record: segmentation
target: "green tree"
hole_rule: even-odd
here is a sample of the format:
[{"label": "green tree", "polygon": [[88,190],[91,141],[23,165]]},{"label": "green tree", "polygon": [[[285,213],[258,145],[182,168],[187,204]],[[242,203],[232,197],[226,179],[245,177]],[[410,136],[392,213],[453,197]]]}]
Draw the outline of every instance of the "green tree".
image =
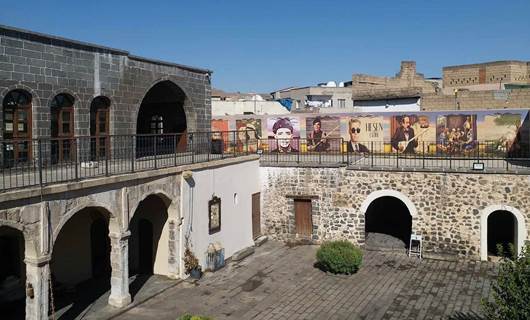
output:
[{"label": "green tree", "polygon": [[[530,244],[523,248],[521,255],[517,256],[512,245],[510,249],[512,255],[507,258],[503,258],[499,266],[499,274],[492,288],[491,300],[482,299],[482,303],[487,319],[500,320],[521,320],[530,319]],[[499,244],[498,249],[501,254],[504,249]]]}]

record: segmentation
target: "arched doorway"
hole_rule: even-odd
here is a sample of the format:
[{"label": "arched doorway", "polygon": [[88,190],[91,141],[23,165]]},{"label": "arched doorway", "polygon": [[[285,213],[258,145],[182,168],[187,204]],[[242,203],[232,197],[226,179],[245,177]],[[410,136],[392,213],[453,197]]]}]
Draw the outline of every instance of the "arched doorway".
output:
[{"label": "arched doorway", "polygon": [[527,234],[525,219],[525,215],[516,208],[506,205],[492,205],[482,209],[480,220],[480,259],[484,261],[488,260],[488,255],[493,256],[497,256],[496,244],[499,243],[505,248],[509,247],[510,243],[514,245],[517,255],[521,253]]},{"label": "arched doorway", "polygon": [[24,244],[24,237],[21,231],[5,226],[0,226],[0,315],[8,319],[23,319],[25,312],[25,293],[26,271],[24,260],[25,255]]},{"label": "arched doorway", "polygon": [[163,275],[167,274],[168,256],[168,244],[169,238],[167,222],[168,216],[166,200],[157,195],[149,195],[143,200],[139,204],[130,223],[130,227],[131,235],[129,245],[129,266],[130,274],[159,274]]},{"label": "arched doorway", "polygon": [[[136,148],[138,158],[155,154],[163,154],[172,153],[176,150],[185,150],[186,146],[186,138],[187,122],[184,107],[187,98],[183,90],[171,81],[161,81],[152,87],[147,93],[143,99],[138,113],[137,122],[137,135],[138,133]],[[178,134],[175,138],[174,134]]]},{"label": "arched doorway", "polygon": [[55,163],[74,160],[75,152],[74,148],[75,144],[73,139],[74,135],[74,97],[66,93],[62,93],[55,96],[52,101],[50,108],[51,120],[51,159],[52,163]]},{"label": "arched doorway", "polygon": [[90,148],[91,160],[104,159],[110,150],[110,143],[108,135],[110,134],[110,99],[104,96],[98,96],[92,100],[90,108],[90,137],[91,135]]},{"label": "arched doorway", "polygon": [[[511,212],[504,210],[498,210],[493,212],[488,216],[487,223],[487,247],[488,255],[495,256],[510,256],[510,245],[517,251],[516,243],[517,221],[515,217]],[[502,246],[502,253],[498,251],[497,245]]]},{"label": "arched doorway", "polygon": [[81,210],[74,214],[62,227],[53,245],[52,259],[50,266],[51,270],[52,284],[56,315],[58,319],[73,319],[83,312],[86,308],[104,295],[110,288],[110,273],[111,269],[110,262],[109,213],[102,208],[90,207]]},{"label": "arched doorway", "polygon": [[12,167],[21,162],[26,162],[32,159],[32,145],[31,141],[32,135],[31,131],[32,115],[32,97],[30,93],[21,89],[15,89],[7,93],[3,100],[3,137],[4,141],[2,146],[3,152],[3,163],[4,167]]},{"label": "arched doorway", "polygon": [[382,196],[372,201],[369,205],[365,213],[365,240],[366,247],[370,249],[393,250],[400,250],[408,248],[412,229],[412,217],[408,207],[404,202],[397,198],[392,196]]}]

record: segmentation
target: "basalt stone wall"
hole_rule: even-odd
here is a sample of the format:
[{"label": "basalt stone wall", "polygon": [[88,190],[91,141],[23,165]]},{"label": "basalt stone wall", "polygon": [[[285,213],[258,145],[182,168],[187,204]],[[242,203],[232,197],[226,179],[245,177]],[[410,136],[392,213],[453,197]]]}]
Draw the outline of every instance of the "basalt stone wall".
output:
[{"label": "basalt stone wall", "polygon": [[[530,177],[526,175],[445,173],[358,171],[341,168],[291,168],[261,167],[262,196],[262,225],[263,233],[280,240],[291,240],[297,238],[295,224],[293,199],[300,198],[311,199],[313,210],[313,240],[318,243],[322,241],[334,239],[346,239],[363,246],[365,237],[365,211],[375,196],[395,196],[408,203],[408,207],[412,208],[412,231],[424,236],[424,251],[443,255],[447,254],[478,258],[480,253],[481,217],[485,208],[495,205],[511,206],[523,214],[527,227],[530,222]],[[529,238],[528,231],[525,237]]]},{"label": "basalt stone wall", "polygon": [[[125,51],[8,27],[0,26],[0,102],[12,89],[25,89],[32,95],[32,137],[50,137],[50,105],[54,96],[60,93],[70,93],[75,99],[75,135],[90,135],[90,107],[93,97],[105,96],[111,100],[110,121],[110,134],[136,134],[137,114],[142,100],[149,89],[159,81],[168,80],[180,87],[187,97],[183,107],[186,113],[188,131],[205,131],[210,129],[211,109],[210,97],[211,93],[210,75],[211,71],[182,65],[134,56]],[[3,131],[3,115],[0,107],[0,139]]]}]

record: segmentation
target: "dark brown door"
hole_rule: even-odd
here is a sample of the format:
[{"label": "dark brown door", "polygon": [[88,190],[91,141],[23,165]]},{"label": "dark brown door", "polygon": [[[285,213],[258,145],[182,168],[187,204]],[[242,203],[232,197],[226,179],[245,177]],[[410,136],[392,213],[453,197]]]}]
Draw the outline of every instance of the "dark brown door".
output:
[{"label": "dark brown door", "polygon": [[9,167],[19,162],[24,162],[31,159],[31,104],[26,105],[17,105],[14,107],[4,108],[4,140],[11,140],[5,144],[5,159]]},{"label": "dark brown door", "polygon": [[260,224],[260,193],[254,193],[256,194],[252,194],[252,224],[253,238],[255,239],[261,235]]},{"label": "dark brown door", "polygon": [[480,68],[479,71],[479,84],[483,84],[486,83],[486,72],[485,68]]},{"label": "dark brown door", "polygon": [[74,145],[74,112],[73,107],[65,107],[61,108],[54,108],[52,111],[52,125],[51,129],[52,143],[52,151],[53,163],[71,160],[74,160],[75,149],[73,151]]},{"label": "dark brown door", "polygon": [[296,232],[298,237],[307,238],[311,238],[312,234],[312,208],[310,199],[295,199],[294,202],[295,212],[295,216]]},{"label": "dark brown door", "polygon": [[108,135],[110,130],[109,129],[109,108],[98,108],[95,113],[95,130],[95,142],[96,158],[98,159],[105,158],[109,149],[109,139]]}]

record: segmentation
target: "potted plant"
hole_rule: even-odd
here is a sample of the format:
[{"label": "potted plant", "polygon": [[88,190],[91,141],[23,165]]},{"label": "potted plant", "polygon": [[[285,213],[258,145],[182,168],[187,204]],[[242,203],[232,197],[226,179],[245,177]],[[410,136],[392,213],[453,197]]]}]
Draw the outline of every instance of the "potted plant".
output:
[{"label": "potted plant", "polygon": [[184,254],[184,260],[185,274],[189,274],[192,278],[196,279],[200,279],[202,275],[202,268],[199,264],[198,260],[193,253],[189,248],[186,248]]}]

